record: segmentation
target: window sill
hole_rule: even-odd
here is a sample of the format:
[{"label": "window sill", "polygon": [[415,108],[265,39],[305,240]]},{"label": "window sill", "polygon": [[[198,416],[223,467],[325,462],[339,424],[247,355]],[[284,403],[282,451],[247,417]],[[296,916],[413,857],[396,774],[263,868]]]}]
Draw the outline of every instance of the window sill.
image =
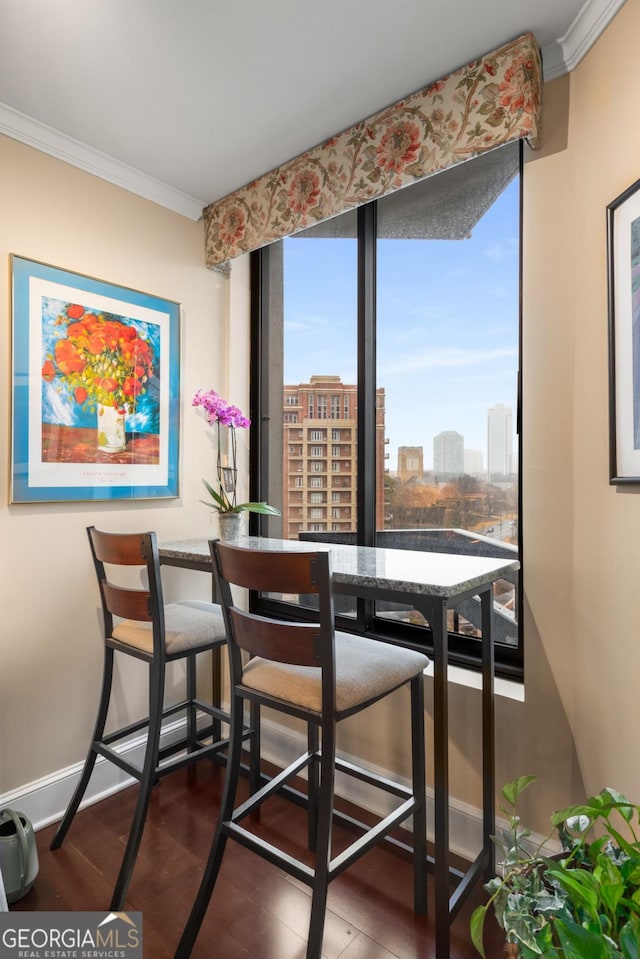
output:
[{"label": "window sill", "polygon": [[[480,690],[482,686],[482,678],[480,673],[472,670],[465,669],[459,666],[448,666],[448,679],[450,683]],[[525,702],[525,691],[523,682],[496,677],[494,681],[494,688],[496,696],[522,702]],[[424,675],[433,677],[433,661],[430,661],[429,665],[424,671]]]}]

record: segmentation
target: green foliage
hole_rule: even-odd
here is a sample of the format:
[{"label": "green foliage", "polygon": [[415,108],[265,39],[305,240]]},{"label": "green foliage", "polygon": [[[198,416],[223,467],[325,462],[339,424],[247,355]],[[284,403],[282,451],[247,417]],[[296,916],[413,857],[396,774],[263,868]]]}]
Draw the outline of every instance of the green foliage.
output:
[{"label": "green foliage", "polygon": [[[508,816],[508,826],[502,837],[493,837],[501,857],[500,874],[485,884],[490,900],[475,910],[471,918],[471,936],[476,949],[484,957],[483,932],[486,915],[492,907],[508,942],[517,944],[521,959],[640,959],[640,809],[614,789],[607,788],[582,803],[559,810],[550,817],[552,831],[537,848],[532,848],[530,831],[522,826],[517,810],[519,797],[536,779],[531,776],[524,776],[505,785],[501,793],[506,803],[499,808]],[[541,851],[556,828],[563,850],[560,856],[548,858]]]},{"label": "green foliage", "polygon": [[280,511],[275,507],[271,506],[265,502],[250,502],[239,504],[233,504],[225,492],[221,485],[219,493],[204,479],[203,482],[213,502],[210,502],[202,500],[203,504],[219,512],[235,512],[239,513],[244,511],[262,514],[275,515],[280,515]]}]

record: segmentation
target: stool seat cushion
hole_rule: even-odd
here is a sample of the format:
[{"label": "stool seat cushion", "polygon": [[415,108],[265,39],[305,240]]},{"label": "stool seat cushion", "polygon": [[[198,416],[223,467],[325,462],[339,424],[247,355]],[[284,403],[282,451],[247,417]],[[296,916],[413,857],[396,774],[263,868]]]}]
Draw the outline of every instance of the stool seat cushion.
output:
[{"label": "stool seat cushion", "polygon": [[[222,610],[218,604],[196,601],[179,602],[164,606],[165,618],[165,637],[167,654],[174,654],[198,648],[222,644],[227,640]],[[113,629],[112,637],[120,642],[148,653],[153,653],[153,632],[151,623],[123,620]]]},{"label": "stool seat cushion", "polygon": [[[386,694],[424,670],[429,665],[429,659],[423,654],[401,647],[340,632],[335,632],[336,712],[337,716]],[[321,669],[317,667],[297,666],[254,657],[243,667],[242,682],[246,687],[320,714],[321,708]]]}]

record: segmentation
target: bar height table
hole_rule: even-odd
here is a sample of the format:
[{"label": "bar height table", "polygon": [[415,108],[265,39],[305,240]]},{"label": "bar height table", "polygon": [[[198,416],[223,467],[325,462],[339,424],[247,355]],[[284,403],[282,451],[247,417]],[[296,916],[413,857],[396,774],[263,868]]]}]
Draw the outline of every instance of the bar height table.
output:
[{"label": "bar height table", "polygon": [[[264,550],[329,550],[331,557],[335,593],[408,605],[420,612],[431,626],[433,640],[434,736],[434,853],[432,866],[434,877],[436,959],[449,959],[449,926],[477,881],[494,870],[494,850],[491,838],[495,825],[494,674],[494,647],[492,633],[492,585],[496,580],[507,577],[519,568],[519,561],[465,555],[337,544],[318,543],[247,536],[240,538],[238,545]],[[482,641],[482,737],[483,837],[482,850],[464,874],[450,868],[449,835],[448,684],[448,645],[447,612],[461,602],[478,595],[481,605]],[[207,539],[198,539],[160,544],[160,563],[201,570],[212,570]],[[450,896],[450,880],[453,875],[459,882]]]}]

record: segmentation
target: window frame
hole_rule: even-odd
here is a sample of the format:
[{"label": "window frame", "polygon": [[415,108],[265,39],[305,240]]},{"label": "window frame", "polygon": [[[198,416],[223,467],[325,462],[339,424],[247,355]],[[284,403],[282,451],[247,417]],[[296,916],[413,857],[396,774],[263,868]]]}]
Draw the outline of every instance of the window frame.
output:
[{"label": "window frame", "polygon": [[[376,541],[375,481],[376,433],[376,355],[375,340],[376,300],[376,200],[357,209],[358,359],[357,488],[355,508],[357,516],[357,541],[359,545],[372,546]],[[268,430],[261,427],[269,423],[270,367],[268,321],[270,296],[269,279],[270,246],[251,253],[250,266],[251,314],[250,405],[252,420],[250,431],[250,491],[252,500],[268,499],[269,481]],[[519,641],[517,647],[501,645],[495,647],[496,675],[522,680],[524,672],[522,463],[523,441],[521,417],[522,399],[523,320],[522,315],[523,249],[523,149],[520,143],[518,167],[519,185],[518,359],[517,400],[515,431],[518,438],[518,555],[520,560],[519,583],[517,592]],[[372,601],[359,599],[355,617],[338,617],[339,628],[413,646],[429,653],[433,648],[430,628],[390,622],[375,616]],[[474,670],[481,670],[481,640],[451,631],[449,635],[449,663]],[[283,604],[257,596],[251,601],[257,606],[285,617],[293,613]],[[266,534],[266,518],[251,513],[249,531],[255,535]]]}]

